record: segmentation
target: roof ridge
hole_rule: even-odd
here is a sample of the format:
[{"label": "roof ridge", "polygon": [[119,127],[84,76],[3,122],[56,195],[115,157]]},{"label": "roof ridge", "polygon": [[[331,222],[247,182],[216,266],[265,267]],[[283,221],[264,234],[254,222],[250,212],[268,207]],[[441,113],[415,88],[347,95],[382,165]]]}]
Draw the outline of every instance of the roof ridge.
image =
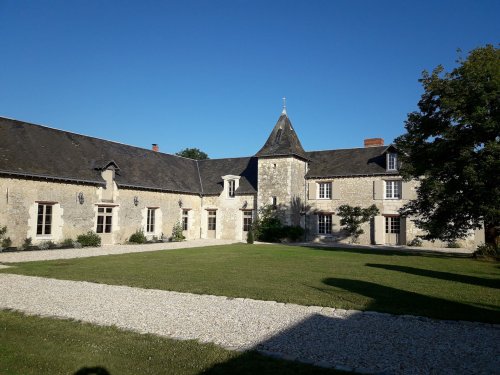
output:
[{"label": "roof ridge", "polygon": [[362,147],[358,147],[342,148],[334,149],[318,150],[306,151],[306,153],[317,152],[335,151],[346,150],[365,149],[369,149],[384,148],[390,146],[388,145],[384,145],[380,146]]},{"label": "roof ridge", "polygon": [[134,148],[147,151],[152,152],[159,154],[168,155],[189,160],[197,160],[195,159],[187,158],[182,156],[170,153],[159,151],[154,151],[148,148],[141,147],[129,144],[116,141],[83,134],[69,131],[56,128],[51,126],[39,124],[34,123],[16,119],[8,118],[9,117],[0,116],[0,119],[3,119],[29,125],[29,126],[33,126],[40,127],[67,134],[76,135],[82,137],[90,138],[102,141],[116,144]]}]

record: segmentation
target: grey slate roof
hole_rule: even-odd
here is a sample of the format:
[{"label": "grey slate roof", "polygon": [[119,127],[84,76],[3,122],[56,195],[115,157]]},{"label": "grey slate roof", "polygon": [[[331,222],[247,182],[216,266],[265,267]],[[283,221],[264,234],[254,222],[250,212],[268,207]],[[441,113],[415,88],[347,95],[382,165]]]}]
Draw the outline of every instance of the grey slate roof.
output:
[{"label": "grey slate roof", "polygon": [[[294,155],[309,161],[309,167],[306,178],[319,178],[397,174],[397,172],[387,172],[385,166],[385,153],[389,146],[305,152],[286,114],[282,114],[263,148],[253,157],[214,159],[199,161],[68,132],[0,117],[0,174],[20,175],[36,178],[46,178],[94,184],[104,184],[100,171],[111,165],[116,169],[115,179],[117,186],[210,195],[219,194],[224,190],[222,176],[228,175],[242,176],[236,194],[255,194],[257,190],[257,177],[258,157]],[[283,130],[278,137],[278,129]]]},{"label": "grey slate roof", "polygon": [[397,174],[397,172],[390,172],[386,171],[386,159],[385,152],[389,146],[380,146],[378,147],[372,147],[332,150],[307,152],[307,155],[310,160],[308,171],[306,178],[317,178],[340,177],[372,175],[378,175]]},{"label": "grey slate roof", "polygon": [[5,118],[0,118],[0,172],[69,180],[101,184],[104,183],[100,170],[112,162],[119,167],[115,179],[118,186],[125,186],[193,193],[201,193],[201,188],[197,168],[197,163],[193,160],[109,141],[99,139]]},{"label": "grey slate roof", "polygon": [[264,146],[254,155],[258,157],[281,156],[288,156],[292,155],[297,156],[303,159],[307,159],[307,155],[303,148],[297,135],[294,130],[290,121],[286,113],[282,113],[277,122]]},{"label": "grey slate roof", "polygon": [[241,158],[213,159],[203,160],[199,161],[199,168],[202,181],[204,194],[220,194],[223,189],[223,183],[222,176],[231,175],[241,176],[236,194],[255,194],[257,191],[257,158],[253,157],[245,157]]}]

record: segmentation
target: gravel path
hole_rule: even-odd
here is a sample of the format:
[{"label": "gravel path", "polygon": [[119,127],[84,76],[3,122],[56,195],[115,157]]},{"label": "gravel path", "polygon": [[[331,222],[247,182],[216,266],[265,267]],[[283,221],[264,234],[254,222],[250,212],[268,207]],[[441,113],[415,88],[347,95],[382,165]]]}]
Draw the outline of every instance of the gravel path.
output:
[{"label": "gravel path", "polygon": [[257,349],[271,355],[347,370],[374,373],[399,374],[424,374],[433,373],[456,374],[487,374],[498,373],[500,366],[500,325],[451,321],[442,321],[418,317],[303,306],[265,301],[163,291],[5,274],[0,274],[0,308],[16,310],[31,314],[69,318],[102,325],[115,325],[121,328],[146,333],[151,333],[178,339],[194,339],[204,342],[211,342],[233,350]]},{"label": "gravel path", "polygon": [[136,245],[108,245],[101,247],[73,249],[44,250],[42,251],[30,251],[10,252],[0,253],[0,263],[10,263],[60,259],[65,259],[120,254],[142,252],[164,250],[210,246],[231,244],[238,241],[232,240],[208,239],[199,239],[181,242],[172,242],[148,244]]}]

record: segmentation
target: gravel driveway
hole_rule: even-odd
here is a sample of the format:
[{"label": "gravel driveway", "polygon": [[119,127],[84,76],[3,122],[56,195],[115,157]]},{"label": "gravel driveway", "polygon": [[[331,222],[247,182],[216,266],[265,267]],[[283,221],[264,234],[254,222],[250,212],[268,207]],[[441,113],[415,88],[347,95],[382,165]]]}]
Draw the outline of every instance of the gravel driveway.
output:
[{"label": "gravel driveway", "polygon": [[0,274],[0,309],[12,309],[31,314],[69,318],[102,325],[115,325],[124,329],[145,333],[151,333],[178,339],[194,339],[203,342],[211,342],[233,350],[257,349],[271,355],[340,369],[374,373],[399,374],[424,374],[433,373],[456,374],[497,374],[500,368],[500,325],[451,321],[443,321],[411,316],[403,316],[317,307],[310,307],[272,302],[145,289],[5,274]]}]

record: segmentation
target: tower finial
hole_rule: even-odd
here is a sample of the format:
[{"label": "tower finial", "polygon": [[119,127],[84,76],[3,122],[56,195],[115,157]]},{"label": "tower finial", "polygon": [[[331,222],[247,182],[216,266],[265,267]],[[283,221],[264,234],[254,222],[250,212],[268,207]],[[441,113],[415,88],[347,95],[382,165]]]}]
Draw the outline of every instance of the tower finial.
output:
[{"label": "tower finial", "polygon": [[285,115],[287,114],[286,109],[286,97],[281,98],[283,99],[283,107],[282,114],[286,114]]}]

